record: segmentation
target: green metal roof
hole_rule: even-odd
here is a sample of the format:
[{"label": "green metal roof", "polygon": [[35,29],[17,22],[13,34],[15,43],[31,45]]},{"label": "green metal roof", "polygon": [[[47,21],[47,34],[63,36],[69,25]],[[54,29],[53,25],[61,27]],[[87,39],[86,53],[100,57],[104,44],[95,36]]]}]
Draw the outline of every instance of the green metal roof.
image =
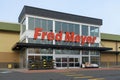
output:
[{"label": "green metal roof", "polygon": [[0,30],[11,31],[15,31],[19,32],[20,30],[20,24],[18,23],[12,23],[4,22],[0,22]]},{"label": "green metal roof", "polygon": [[104,40],[116,41],[120,41],[120,35],[112,34],[105,33],[101,33],[101,39]]}]

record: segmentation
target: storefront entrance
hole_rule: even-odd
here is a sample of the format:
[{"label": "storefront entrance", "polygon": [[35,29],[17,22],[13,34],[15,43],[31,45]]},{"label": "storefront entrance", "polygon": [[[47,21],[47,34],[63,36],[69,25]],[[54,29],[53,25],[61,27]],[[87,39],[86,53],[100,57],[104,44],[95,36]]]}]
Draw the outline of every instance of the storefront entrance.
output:
[{"label": "storefront entrance", "polygon": [[28,69],[52,69],[54,67],[53,64],[53,57],[51,56],[28,56]]},{"label": "storefront entrance", "polygon": [[71,57],[67,56],[69,57],[56,57],[56,68],[71,68],[80,67],[80,59],[76,57]]}]

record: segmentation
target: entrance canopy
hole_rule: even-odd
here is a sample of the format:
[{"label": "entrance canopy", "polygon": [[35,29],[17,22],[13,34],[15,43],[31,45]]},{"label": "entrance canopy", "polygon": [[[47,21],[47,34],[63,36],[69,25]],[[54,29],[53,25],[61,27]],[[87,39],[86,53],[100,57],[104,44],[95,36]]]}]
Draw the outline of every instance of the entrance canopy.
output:
[{"label": "entrance canopy", "polygon": [[102,47],[95,47],[81,46],[77,46],[63,45],[59,45],[47,44],[43,44],[29,43],[18,43],[20,42],[16,43],[13,47],[12,50],[17,51],[21,50],[25,48],[40,48],[45,49],[49,48],[54,49],[62,49],[75,50],[92,50],[101,51],[112,50],[112,48]]}]

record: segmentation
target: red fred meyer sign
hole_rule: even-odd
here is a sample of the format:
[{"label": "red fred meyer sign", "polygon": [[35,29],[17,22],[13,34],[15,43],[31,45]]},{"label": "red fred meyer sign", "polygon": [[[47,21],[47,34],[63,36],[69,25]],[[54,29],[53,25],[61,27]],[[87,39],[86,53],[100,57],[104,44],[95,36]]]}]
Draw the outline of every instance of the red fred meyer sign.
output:
[{"label": "red fred meyer sign", "polygon": [[63,32],[61,31],[58,33],[49,32],[45,32],[41,31],[44,29],[40,28],[35,28],[34,36],[34,40],[35,40],[39,37],[37,36],[41,36],[41,39],[44,40],[46,36],[49,41],[55,40],[58,41],[63,41],[61,40],[68,42],[74,42],[81,43],[81,45],[84,45],[86,43],[94,44],[96,39],[96,37],[90,36],[85,36],[75,35],[75,33],[73,32],[66,32],[64,38],[63,37]]}]

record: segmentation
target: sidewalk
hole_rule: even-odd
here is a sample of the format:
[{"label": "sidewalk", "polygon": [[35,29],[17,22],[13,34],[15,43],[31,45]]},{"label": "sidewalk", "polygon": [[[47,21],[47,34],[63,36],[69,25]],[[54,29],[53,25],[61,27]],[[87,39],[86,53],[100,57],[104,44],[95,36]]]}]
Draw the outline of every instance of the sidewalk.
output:
[{"label": "sidewalk", "polygon": [[16,71],[16,72],[29,73],[44,73],[48,72],[46,73],[51,72],[68,72],[79,71],[92,70],[120,70],[120,68],[71,68],[69,69],[55,69],[41,70],[34,70],[20,69],[7,69],[9,70]]}]

